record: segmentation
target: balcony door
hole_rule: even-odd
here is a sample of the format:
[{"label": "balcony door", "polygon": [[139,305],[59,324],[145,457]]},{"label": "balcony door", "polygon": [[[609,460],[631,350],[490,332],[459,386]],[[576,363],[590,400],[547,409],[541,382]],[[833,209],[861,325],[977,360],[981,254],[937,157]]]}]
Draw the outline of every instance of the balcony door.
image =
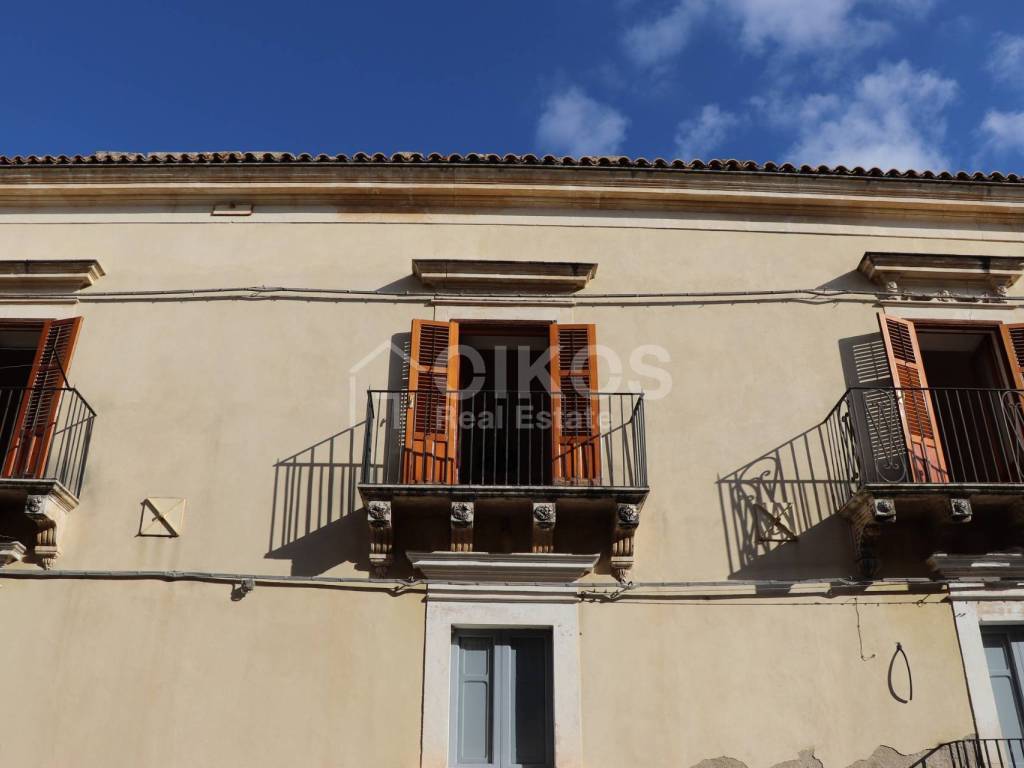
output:
[{"label": "balcony door", "polygon": [[600,428],[595,330],[593,325],[539,322],[415,320],[413,324],[408,392],[404,396],[405,439],[402,464],[403,483],[509,486],[597,485],[601,478]]},{"label": "balcony door", "polygon": [[[899,412],[908,462],[906,480],[918,483],[1024,483],[1024,420],[1022,414],[1020,362],[1011,336],[1017,327],[994,323],[911,321],[881,314],[879,318],[896,396],[886,399],[882,390],[864,393],[867,411],[884,413],[886,403]],[[876,417],[877,423],[886,423],[886,418]]]},{"label": "balcony door", "polygon": [[552,403],[548,354],[549,323],[528,324],[463,323],[460,330],[461,349],[458,448],[458,482],[462,485],[546,486],[552,483]]},{"label": "balcony door", "polygon": [[2,477],[36,478],[45,476],[50,456],[50,446],[53,439],[64,390],[67,386],[66,374],[71,362],[82,318],[70,318],[59,320],[0,320],[0,443],[3,447]]},{"label": "balcony door", "polygon": [[931,392],[931,399],[950,482],[982,482],[997,483],[1018,482],[1019,452],[1016,441],[1020,434],[1019,404],[998,327],[944,326],[919,322],[915,324],[923,362]]}]

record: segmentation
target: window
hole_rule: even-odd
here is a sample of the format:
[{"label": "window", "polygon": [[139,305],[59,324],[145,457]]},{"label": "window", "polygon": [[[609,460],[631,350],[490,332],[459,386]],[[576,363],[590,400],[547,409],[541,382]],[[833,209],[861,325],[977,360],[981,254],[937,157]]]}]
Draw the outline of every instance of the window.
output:
[{"label": "window", "polygon": [[598,393],[595,326],[586,324],[413,321],[402,469],[404,483],[515,485],[595,485],[601,482],[600,406]]},{"label": "window", "polygon": [[913,321],[881,314],[879,319],[896,397],[881,390],[864,394],[867,417],[882,425],[889,406],[898,413],[909,460],[908,480],[920,483],[1021,482],[1024,463],[1024,383],[1021,373],[1024,351],[1024,326],[994,323]]},{"label": "window", "polygon": [[495,768],[548,768],[553,765],[554,745],[552,681],[552,645],[550,632],[534,630],[455,629],[452,637],[450,731],[449,764],[456,768],[467,766],[491,766]]},{"label": "window", "polygon": [[[1022,696],[1021,681],[1024,674],[1024,629],[1012,627],[983,628],[982,637],[988,669],[1003,739],[1019,739],[1024,737],[1024,710]],[[1021,742],[1013,744],[1015,764],[1019,764],[1024,757],[1021,751]]]},{"label": "window", "polygon": [[71,361],[82,318],[71,318],[64,320],[0,320],[0,444],[3,450],[2,476],[6,478],[42,478],[55,473],[54,459],[50,451],[57,423],[62,417],[62,394],[67,386],[66,373]]}]

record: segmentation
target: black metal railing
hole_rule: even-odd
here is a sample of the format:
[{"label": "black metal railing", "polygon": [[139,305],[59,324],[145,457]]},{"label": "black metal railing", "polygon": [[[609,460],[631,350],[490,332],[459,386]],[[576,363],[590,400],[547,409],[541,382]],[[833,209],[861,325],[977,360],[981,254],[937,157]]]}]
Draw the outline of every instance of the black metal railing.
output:
[{"label": "black metal railing", "polygon": [[81,491],[95,414],[93,410],[76,389],[67,387],[0,387],[0,444],[2,451],[0,478],[57,480],[76,496]]},{"label": "black metal railing", "polygon": [[550,393],[543,391],[462,390],[369,390],[361,483],[372,485],[428,484],[474,486],[541,486],[566,485],[643,488],[647,486],[643,393]]},{"label": "black metal railing", "polygon": [[975,768],[1024,768],[1024,739],[1017,738],[999,739],[967,739],[943,744],[928,753],[916,763],[912,764],[911,768]]},{"label": "black metal railing", "polygon": [[822,444],[828,476],[853,494],[860,486],[875,484],[928,484],[1009,485],[1024,484],[1024,391],[1011,389],[953,388],[855,388],[848,390],[822,423]]}]

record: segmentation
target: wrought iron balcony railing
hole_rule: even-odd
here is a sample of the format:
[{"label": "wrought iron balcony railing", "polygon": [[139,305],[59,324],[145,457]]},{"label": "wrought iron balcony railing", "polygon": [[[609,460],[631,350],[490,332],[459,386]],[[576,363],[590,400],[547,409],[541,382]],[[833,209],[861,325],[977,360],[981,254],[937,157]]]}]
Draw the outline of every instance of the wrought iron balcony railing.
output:
[{"label": "wrought iron balcony railing", "polygon": [[95,413],[76,389],[67,387],[1,387],[0,392],[0,444],[3,448],[3,462],[0,479],[36,479],[57,481],[76,496],[80,493],[84,477]]},{"label": "wrought iron balcony railing", "polygon": [[531,487],[647,488],[643,395],[639,393],[564,393],[469,390],[369,390],[361,483],[366,486],[417,485],[422,486]]},{"label": "wrought iron balcony railing", "polygon": [[880,485],[952,486],[957,485],[990,487],[1024,485],[1024,391],[1012,389],[954,388],[856,388],[848,390],[823,423],[824,449],[830,472],[839,481],[849,485],[851,492],[863,486]]}]

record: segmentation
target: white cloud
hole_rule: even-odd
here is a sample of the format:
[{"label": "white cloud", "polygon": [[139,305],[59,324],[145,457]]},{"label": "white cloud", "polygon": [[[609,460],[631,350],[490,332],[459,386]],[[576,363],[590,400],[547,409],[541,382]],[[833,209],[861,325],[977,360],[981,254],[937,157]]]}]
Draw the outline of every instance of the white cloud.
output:
[{"label": "white cloud", "polygon": [[922,17],[930,13],[937,3],[937,0],[872,0],[876,5],[884,7],[891,10],[896,10],[913,16]]},{"label": "white cloud", "polygon": [[540,151],[548,153],[578,155],[617,155],[625,138],[628,119],[613,107],[594,100],[577,87],[570,87],[553,95],[549,98],[539,119],[536,134]]},{"label": "white cloud", "polygon": [[688,41],[692,27],[696,24],[708,9],[705,0],[678,0],[669,12],[662,16],[633,26],[626,30],[623,41],[627,55],[637,65],[646,68],[656,68],[682,51]]},{"label": "white cloud", "polygon": [[730,25],[739,24],[739,44],[750,53],[763,54],[771,50],[786,56],[811,53],[835,59],[840,54],[878,45],[895,32],[892,24],[880,17],[901,14],[922,17],[932,10],[936,0],[718,0],[711,5],[708,0],[676,0],[669,11],[661,16],[635,25],[627,29],[623,40],[627,54],[637,64],[645,68],[657,68],[681,52],[691,37],[694,29],[712,7],[717,12],[716,16]]},{"label": "white cloud", "polygon": [[723,0],[726,6],[740,23],[740,41],[747,50],[761,54],[769,43],[775,45],[781,53],[790,55],[818,51],[834,52],[838,49],[858,49],[875,44],[892,31],[889,25],[883,22],[860,18],[853,13],[858,0]]},{"label": "white cloud", "polygon": [[814,95],[802,101],[797,112],[799,137],[791,150],[791,160],[801,163],[908,169],[945,169],[950,161],[941,148],[945,130],[944,112],[957,95],[957,83],[930,71],[915,70],[907,61],[896,64],[887,64],[859,80],[851,97],[844,100],[836,94]]},{"label": "white cloud", "polygon": [[1024,112],[1004,112],[996,110],[991,110],[986,114],[981,126],[982,135],[986,135],[989,146],[1001,151],[1013,151],[1024,153]]},{"label": "white cloud", "polygon": [[676,156],[685,159],[691,159],[699,157],[707,157],[720,146],[730,131],[739,123],[739,119],[735,114],[722,110],[717,104],[710,104],[703,107],[699,115],[695,118],[680,122],[675,136]]},{"label": "white cloud", "polygon": [[987,62],[987,67],[995,79],[1003,82],[1020,83],[1024,77],[1024,36],[1012,36],[1001,33],[996,36],[992,51]]}]

